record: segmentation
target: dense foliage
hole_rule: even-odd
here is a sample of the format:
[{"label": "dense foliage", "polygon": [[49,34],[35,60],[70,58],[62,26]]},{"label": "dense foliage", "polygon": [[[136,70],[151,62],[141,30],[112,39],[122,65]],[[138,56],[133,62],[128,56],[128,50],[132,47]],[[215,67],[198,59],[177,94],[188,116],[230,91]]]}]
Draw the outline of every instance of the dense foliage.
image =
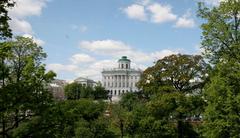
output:
[{"label": "dense foliage", "polygon": [[82,85],[82,84],[77,82],[73,82],[73,83],[66,85],[64,89],[65,95],[67,99],[78,100],[76,99],[85,98],[91,98],[96,100],[97,99],[107,99],[108,93],[106,89],[99,84],[98,84],[95,86]]},{"label": "dense foliage", "polygon": [[16,37],[16,39],[12,41],[1,43],[0,48],[1,55],[0,74],[1,74],[0,81],[0,110],[1,126],[0,133],[3,137],[8,136],[11,131],[19,126],[20,123],[30,119],[34,116],[39,115],[43,111],[51,104],[52,100],[52,96],[48,91],[46,85],[52,80],[56,73],[50,72],[46,72],[44,64],[41,62],[46,56],[41,47],[36,44],[31,39],[22,37]]},{"label": "dense foliage", "polygon": [[0,40],[8,38],[12,36],[11,30],[9,25],[8,22],[10,19],[10,17],[8,15],[8,9],[14,6],[15,2],[12,0],[1,0],[0,3]]}]

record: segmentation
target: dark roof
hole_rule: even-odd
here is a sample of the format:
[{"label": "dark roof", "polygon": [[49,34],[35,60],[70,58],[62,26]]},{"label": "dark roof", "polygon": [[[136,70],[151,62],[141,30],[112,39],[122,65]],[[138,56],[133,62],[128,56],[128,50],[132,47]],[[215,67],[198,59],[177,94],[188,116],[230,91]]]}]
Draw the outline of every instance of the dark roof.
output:
[{"label": "dark roof", "polygon": [[118,62],[122,61],[126,61],[130,62],[131,60],[128,59],[127,56],[122,56],[122,58],[118,60]]}]

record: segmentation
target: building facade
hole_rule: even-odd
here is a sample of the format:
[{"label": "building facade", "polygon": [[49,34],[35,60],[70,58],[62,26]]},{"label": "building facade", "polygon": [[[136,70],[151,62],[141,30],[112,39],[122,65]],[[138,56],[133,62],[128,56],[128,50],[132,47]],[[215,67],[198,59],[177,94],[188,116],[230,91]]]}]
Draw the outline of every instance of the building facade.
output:
[{"label": "building facade", "polygon": [[118,96],[124,93],[129,92],[135,92],[139,91],[139,90],[136,85],[140,78],[142,72],[139,68],[139,70],[133,69],[131,67],[131,60],[129,60],[126,56],[122,56],[122,58],[118,60],[118,68],[108,69],[103,69],[102,74],[102,85],[103,85],[105,89],[109,91],[109,95],[116,96]]},{"label": "building facade", "polygon": [[81,77],[79,77],[73,81],[76,82],[85,86],[95,87],[97,84],[96,82],[90,79]]},{"label": "building facade", "polygon": [[65,99],[64,92],[64,88],[67,84],[67,82],[63,80],[56,79],[54,80],[50,83],[48,87],[50,92],[52,92],[54,98],[58,100],[63,100]]}]

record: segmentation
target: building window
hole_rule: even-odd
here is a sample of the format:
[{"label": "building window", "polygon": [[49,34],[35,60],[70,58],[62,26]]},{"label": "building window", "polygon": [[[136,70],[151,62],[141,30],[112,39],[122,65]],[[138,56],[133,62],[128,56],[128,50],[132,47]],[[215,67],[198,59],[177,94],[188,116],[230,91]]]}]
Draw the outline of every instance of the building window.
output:
[{"label": "building window", "polygon": [[121,82],[119,82],[119,87],[121,87]]},{"label": "building window", "polygon": [[124,68],[124,66],[125,65],[121,64],[121,68]]},{"label": "building window", "polygon": [[123,87],[125,87],[125,83],[123,81]]},{"label": "building window", "polygon": [[114,95],[116,95],[116,89],[114,92]]},{"label": "building window", "polygon": [[119,90],[118,95],[122,94],[121,93],[121,90]]},{"label": "building window", "polygon": [[124,94],[124,92],[126,91],[122,90],[122,94]]},{"label": "building window", "polygon": [[128,64],[126,64],[126,68],[128,69]]}]

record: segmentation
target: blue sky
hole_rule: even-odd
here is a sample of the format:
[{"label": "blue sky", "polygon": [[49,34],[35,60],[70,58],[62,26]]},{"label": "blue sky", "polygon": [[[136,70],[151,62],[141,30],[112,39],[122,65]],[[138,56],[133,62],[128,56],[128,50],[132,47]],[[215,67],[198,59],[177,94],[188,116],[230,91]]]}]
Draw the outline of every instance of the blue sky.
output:
[{"label": "blue sky", "polygon": [[[40,45],[42,45],[48,56],[44,62],[48,70],[53,70],[58,74],[57,78],[68,80],[72,80],[78,77],[87,77],[96,80],[101,80],[101,70],[104,68],[115,68],[117,59],[123,55],[127,56],[132,60],[133,68],[139,68],[143,70],[149,66],[153,65],[153,62],[168,55],[177,53],[192,54],[200,53],[199,49],[201,33],[200,26],[202,21],[196,17],[197,5],[197,0],[17,0],[17,4],[14,8],[10,10],[10,15],[12,19],[9,24],[16,35],[23,35],[27,37],[31,37]],[[217,5],[219,0],[207,0],[208,5]]]}]

